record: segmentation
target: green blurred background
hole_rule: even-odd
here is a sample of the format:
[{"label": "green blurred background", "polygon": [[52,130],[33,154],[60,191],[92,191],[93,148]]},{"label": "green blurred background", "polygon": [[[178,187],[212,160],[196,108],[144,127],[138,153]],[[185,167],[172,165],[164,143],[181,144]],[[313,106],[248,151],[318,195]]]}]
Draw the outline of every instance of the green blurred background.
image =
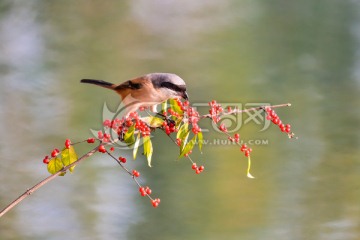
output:
[{"label": "green blurred background", "polygon": [[[175,72],[187,82],[191,103],[206,103],[214,99],[219,102],[240,104],[263,103],[292,103],[292,107],[277,110],[282,120],[291,124],[299,139],[291,141],[274,126],[262,131],[260,126],[254,123],[244,124],[245,116],[241,121],[240,135],[246,140],[264,140],[264,144],[254,144],[252,172],[256,179],[246,179],[246,160],[237,147],[224,144],[205,145],[203,154],[194,151],[193,160],[207,168],[203,174],[195,175],[188,160],[175,161],[179,150],[162,134],[155,134],[153,167],[148,169],[144,157],[130,162],[126,166],[142,171],[141,182],[152,187],[154,195],[162,199],[160,207],[154,210],[147,199],[140,197],[136,185],[111,159],[99,154],[80,164],[74,174],[59,178],[43,187],[0,219],[0,239],[242,239],[360,239],[360,129],[360,2],[356,0],[265,0],[192,0],[52,1],[0,0],[0,208],[4,207],[28,188],[48,175],[41,159],[54,148],[62,146],[65,138],[71,138],[73,142],[89,137],[91,128],[98,129],[102,121],[102,108],[105,101],[113,111],[119,102],[118,96],[106,90],[78,83],[81,78],[102,79],[117,83],[150,72]],[[205,133],[205,138],[217,141],[226,138],[222,135]],[[87,150],[85,146],[77,148],[79,155]],[[209,124],[203,123],[202,127],[211,128]],[[121,153],[130,157],[130,151]]]}]

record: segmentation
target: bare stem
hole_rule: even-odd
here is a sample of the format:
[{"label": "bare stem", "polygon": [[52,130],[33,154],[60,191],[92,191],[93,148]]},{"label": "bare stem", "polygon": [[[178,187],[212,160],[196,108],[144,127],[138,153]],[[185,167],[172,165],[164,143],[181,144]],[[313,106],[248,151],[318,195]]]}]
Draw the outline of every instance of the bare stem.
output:
[{"label": "bare stem", "polygon": [[61,174],[66,172],[67,170],[81,162],[83,160],[89,157],[98,151],[99,146],[98,146],[93,149],[87,153],[85,154],[76,161],[71,164],[68,165],[56,173],[47,177],[32,187],[26,190],[25,192],[12,202],[0,212],[0,218],[10,210],[22,201],[27,197],[43,186],[57,177]]},{"label": "bare stem", "polygon": [[[291,105],[291,103],[285,103],[287,104],[272,105],[268,105],[257,107],[250,108],[246,109],[235,109],[228,112],[222,112],[222,115],[226,115],[237,114],[247,112],[255,111],[263,109],[266,107],[276,108],[285,107],[290,107]],[[205,114],[207,115],[203,115],[202,118],[211,118],[211,115],[209,114]]]}]

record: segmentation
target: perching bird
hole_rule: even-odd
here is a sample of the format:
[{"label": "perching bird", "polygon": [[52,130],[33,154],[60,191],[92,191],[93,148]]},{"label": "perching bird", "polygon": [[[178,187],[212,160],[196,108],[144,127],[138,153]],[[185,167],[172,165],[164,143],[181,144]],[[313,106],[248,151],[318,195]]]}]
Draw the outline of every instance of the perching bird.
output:
[{"label": "perching bird", "polygon": [[126,115],[137,110],[141,107],[151,107],[154,112],[156,108],[156,105],[165,101],[171,98],[175,98],[180,97],[188,101],[188,96],[186,90],[186,85],[183,79],[175,74],[169,73],[151,73],[124,82],[120,84],[114,84],[100,80],[86,79],[82,79],[81,82],[93,84],[116,91],[121,97],[122,101],[125,106],[125,115]]}]

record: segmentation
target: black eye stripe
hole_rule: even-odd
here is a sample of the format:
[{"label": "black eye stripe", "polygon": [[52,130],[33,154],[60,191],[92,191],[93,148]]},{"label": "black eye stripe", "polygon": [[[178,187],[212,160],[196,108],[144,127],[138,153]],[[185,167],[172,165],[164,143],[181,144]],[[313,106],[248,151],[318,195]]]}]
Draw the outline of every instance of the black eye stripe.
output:
[{"label": "black eye stripe", "polygon": [[170,82],[162,82],[160,85],[160,87],[167,88],[177,92],[182,92],[186,91],[186,86],[182,85],[176,85]]}]

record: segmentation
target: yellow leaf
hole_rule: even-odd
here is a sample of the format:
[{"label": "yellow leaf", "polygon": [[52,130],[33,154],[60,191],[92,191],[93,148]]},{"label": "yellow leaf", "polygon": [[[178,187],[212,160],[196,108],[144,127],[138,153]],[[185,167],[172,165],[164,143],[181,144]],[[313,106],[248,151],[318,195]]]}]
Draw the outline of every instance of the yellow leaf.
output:
[{"label": "yellow leaf", "polygon": [[137,135],[137,137],[134,145],[133,152],[133,159],[135,160],[136,158],[139,145],[141,136],[140,131]]},{"label": "yellow leaf", "polygon": [[198,132],[197,134],[198,138],[198,144],[200,152],[202,152],[203,140],[203,136],[202,132]]},{"label": "yellow leaf", "polygon": [[54,174],[61,170],[64,166],[60,158],[56,157],[54,158],[52,158],[49,162],[47,166],[48,171],[50,174]]},{"label": "yellow leaf", "polygon": [[252,176],[250,172],[251,162],[250,156],[248,157],[248,161],[247,176],[249,178],[256,178]]},{"label": "yellow leaf", "polygon": [[[68,147],[70,148],[64,148],[61,153],[61,157],[63,165],[66,166],[70,165],[71,164],[76,161],[77,161],[78,157],[73,146]],[[75,166],[73,166],[68,170],[72,173],[75,167]]]},{"label": "yellow leaf", "polygon": [[158,117],[152,116],[147,116],[149,117],[145,117],[141,118],[141,120],[148,124],[150,127],[157,128],[162,126],[164,121],[164,120]]},{"label": "yellow leaf", "polygon": [[149,168],[150,166],[151,168],[151,162],[153,151],[152,143],[150,139],[150,136],[145,136],[147,137],[143,137],[144,153],[144,154],[147,158]]}]

